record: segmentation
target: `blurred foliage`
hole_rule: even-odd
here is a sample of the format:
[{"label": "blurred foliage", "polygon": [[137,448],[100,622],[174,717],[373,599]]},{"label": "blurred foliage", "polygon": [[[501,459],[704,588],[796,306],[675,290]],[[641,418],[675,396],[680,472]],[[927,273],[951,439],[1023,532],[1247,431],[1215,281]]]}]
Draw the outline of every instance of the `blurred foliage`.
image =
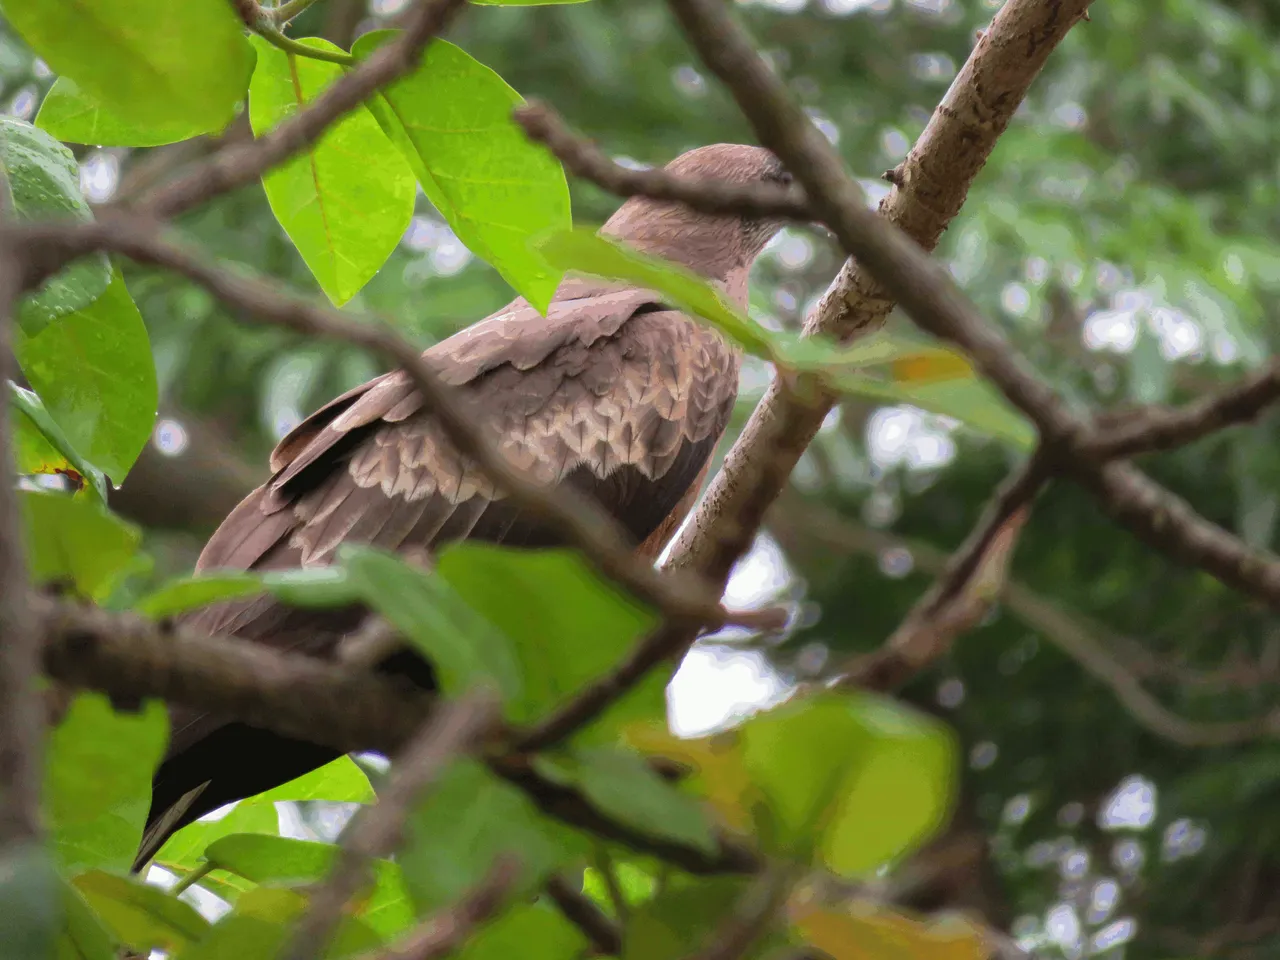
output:
[{"label": "blurred foliage", "polygon": [[[1053,55],[937,251],[967,291],[1071,401],[1097,410],[1185,399],[1239,376],[1273,354],[1280,275],[1280,13],[1255,0],[1145,0],[1097,5]],[[967,761],[952,832],[972,831],[989,844],[993,869],[978,871],[990,918],[1051,955],[1280,956],[1280,835],[1271,812],[1280,798],[1280,752],[1267,740],[1209,749],[1180,747],[1134,719],[1050,627],[1001,608],[903,696],[953,726]],[[959,544],[1015,455],[1006,445],[886,399],[851,396],[823,430],[770,523],[787,565],[772,577],[806,612],[792,636],[752,648],[789,679],[819,678],[849,655],[881,644],[937,570],[927,559]],[[1080,624],[1178,715],[1206,722],[1257,717],[1275,704],[1280,672],[1274,616],[1203,574],[1178,568],[1114,528],[1082,490],[1060,484],[1043,496],[1019,541],[1012,579]],[[660,1],[597,0],[564,6],[476,6],[448,36],[522,95],[544,97],[618,158],[658,164],[701,142],[750,140],[750,131],[716,81],[701,74]],[[995,8],[982,0],[783,0],[740,5],[769,56],[875,198],[888,189],[878,175],[903,157]],[[367,355],[249,324],[171,274],[120,264],[153,351],[161,409],[178,424],[209,424],[226,443],[219,455],[257,465],[300,416],[379,371]],[[349,760],[341,775],[319,789],[284,789],[178,834],[157,861],[173,873],[217,863],[200,887],[236,905],[221,934],[229,945],[271,935],[298,904],[262,883],[313,880],[330,854],[281,845],[273,802],[288,803],[295,831],[322,847],[337,827],[321,800],[367,802],[369,784]],[[349,306],[388,317],[426,345],[498,308],[514,294],[492,265],[470,255],[450,226],[459,220],[419,195],[404,239]],[[1261,547],[1274,547],[1280,471],[1280,418],[1273,416],[1147,462],[1154,475],[1210,517]],[[44,127],[62,137],[137,143],[138,116],[105,108],[111,69],[67,80],[68,61],[38,61],[12,31],[0,36],[1,101],[11,115],[31,120],[55,80],[61,91]],[[677,956],[738,900],[737,886],[685,888],[681,877],[654,894],[651,866],[610,850],[606,859],[633,899],[627,956]],[[213,253],[304,291],[321,291],[256,184],[182,217],[183,228]],[[767,330],[795,330],[841,262],[821,231],[787,229],[757,266],[751,313]],[[141,903],[107,917],[101,904],[129,898],[125,887],[95,882],[66,888],[65,929],[85,958],[113,940],[196,936],[189,923]],[[122,480],[142,434],[90,455],[84,405],[57,407],[28,373],[63,436],[20,425],[25,463]],[[192,156],[181,147],[75,146],[83,190],[91,201],[138,190],[150,170]],[[124,606],[189,569],[201,542],[197,531],[153,528],[139,511],[146,563],[136,558],[108,601]],[[347,941],[390,936],[443,894],[386,866]],[[295,36],[322,35],[346,50],[353,36],[386,24],[357,0],[324,0],[298,18]],[[792,917],[823,950],[906,935],[895,918]],[[478,954],[536,940],[577,949],[554,915],[514,912],[471,949]],[[508,838],[541,823],[473,769],[477,836],[495,821]],[[571,181],[575,224],[595,226],[617,206],[614,197]],[[648,782],[627,795],[632,816],[669,818],[682,793],[647,800]],[[947,930],[919,925],[915,956],[955,956]],[[563,757],[562,776],[635,776],[633,768]],[[188,449],[158,433],[143,455],[179,471]],[[767,367],[747,363],[738,424],[768,381]],[[241,55],[232,44],[201,56],[229,83]],[[177,119],[213,130],[221,85],[203,110]],[[520,663],[519,623],[491,624]],[[543,664],[534,708],[546,708],[555,664]],[[479,869],[473,862],[438,880],[452,893]],[[610,906],[602,872],[593,867],[586,887]],[[573,845],[543,837],[550,866]],[[41,4],[5,0],[12,23]],[[441,856],[417,833],[421,859]],[[678,813],[671,829],[698,829]],[[6,939],[15,912],[0,909]],[[195,132],[179,125],[159,142]],[[93,568],[85,594],[104,583]]]}]

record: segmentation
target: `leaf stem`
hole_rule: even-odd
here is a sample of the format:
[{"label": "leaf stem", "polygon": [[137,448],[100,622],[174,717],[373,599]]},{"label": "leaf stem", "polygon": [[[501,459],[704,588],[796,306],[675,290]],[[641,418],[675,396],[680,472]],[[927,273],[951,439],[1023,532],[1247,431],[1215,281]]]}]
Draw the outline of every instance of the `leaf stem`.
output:
[{"label": "leaf stem", "polygon": [[264,9],[264,11],[274,23],[282,25],[295,18],[316,2],[316,0],[286,0],[288,1],[276,7]]},{"label": "leaf stem", "polygon": [[262,22],[253,31],[274,46],[288,53],[303,57],[350,66],[356,64],[356,58],[347,52],[325,50],[307,45],[285,35],[271,23]]},{"label": "leaf stem", "polygon": [[215,867],[214,863],[207,860],[183,876],[169,891],[175,898],[209,874]]}]

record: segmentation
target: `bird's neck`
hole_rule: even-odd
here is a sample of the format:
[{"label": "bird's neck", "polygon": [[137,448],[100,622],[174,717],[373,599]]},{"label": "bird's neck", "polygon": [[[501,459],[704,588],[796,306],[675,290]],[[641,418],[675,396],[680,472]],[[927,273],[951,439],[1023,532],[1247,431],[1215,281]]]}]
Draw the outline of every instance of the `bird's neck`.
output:
[{"label": "bird's neck", "polygon": [[731,293],[736,301],[745,302],[745,278],[739,281],[735,274],[746,273],[742,261],[740,221],[731,217],[714,217],[693,212],[679,204],[664,204],[646,200],[639,202],[633,199],[622,206],[601,228],[600,234],[617,238],[636,251],[672,261],[723,285],[742,286],[741,298]]}]

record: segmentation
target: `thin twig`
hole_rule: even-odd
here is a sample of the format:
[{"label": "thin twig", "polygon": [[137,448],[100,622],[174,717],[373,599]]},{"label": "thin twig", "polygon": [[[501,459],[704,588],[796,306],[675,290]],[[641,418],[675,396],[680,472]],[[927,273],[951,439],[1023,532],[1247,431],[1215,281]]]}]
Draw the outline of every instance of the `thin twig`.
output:
[{"label": "thin twig", "polygon": [[[898,687],[947,652],[960,634],[972,628],[994,602],[1004,581],[1004,569],[1018,526],[1047,478],[1043,460],[1035,456],[1000,487],[969,536],[948,561],[945,570],[909,612],[885,644],[875,652],[856,657],[843,671],[842,686],[887,690]],[[988,572],[993,583],[979,585],[975,582]],[[998,565],[995,571],[984,571],[989,562]]]},{"label": "thin twig", "polygon": [[571,173],[589,180],[620,197],[641,196],[664,201],[677,201],[699,211],[712,214],[735,214],[748,217],[778,217],[805,222],[813,220],[800,190],[767,183],[738,184],[720,180],[692,179],[675,175],[661,169],[634,170],[615,163],[593,144],[574,135],[554,109],[541,101],[531,100],[515,109],[513,116],[529,137],[544,144]]},{"label": "thin twig", "polygon": [[[33,842],[40,836],[39,800],[42,778],[42,748],[44,711],[37,683],[40,672],[40,638],[30,605],[21,513],[18,500],[9,403],[0,403],[0,854],[8,847]],[[0,387],[12,377],[11,327],[14,321],[13,308],[20,284],[18,251],[6,244],[0,244]],[[0,219],[7,219],[10,211],[0,206]]]},{"label": "thin twig", "polygon": [[588,897],[579,891],[561,875],[553,875],[547,882],[546,891],[565,918],[579,928],[588,939],[597,953],[612,956],[620,956],[622,948],[622,934],[615,923]]},{"label": "thin twig", "polygon": [[309,898],[309,907],[283,956],[288,960],[312,960],[323,952],[344,914],[345,906],[367,883],[371,861],[392,854],[400,842],[406,820],[424,792],[433,785],[454,758],[469,753],[492,728],[498,718],[497,699],[487,694],[475,694],[443,705],[406,746],[397,759],[375,805],[361,809],[341,837],[336,861],[328,876]]},{"label": "thin twig", "polygon": [[209,159],[192,165],[186,172],[136,202],[136,211],[155,217],[169,217],[185,212],[215,196],[246,185],[295,154],[318,141],[328,127],[369,98],[373,93],[412,71],[418,65],[421,52],[434,37],[444,29],[466,0],[420,0],[402,17],[403,33],[395,40],[383,46],[344,75],[291,118],[249,144],[223,149]]},{"label": "thin twig", "polygon": [[792,878],[787,871],[777,867],[770,867],[753,883],[734,911],[717,929],[706,946],[692,956],[689,960],[739,960],[762,938],[774,921],[789,891]]},{"label": "thin twig", "polygon": [[355,960],[438,960],[458,950],[475,929],[496,915],[505,903],[509,893],[518,876],[518,865],[514,859],[504,858],[494,865],[487,878],[458,903],[435,914],[414,928],[410,933],[387,948],[359,955]]},{"label": "thin twig", "polygon": [[[1123,661],[1112,648],[1121,641],[1101,626],[1041,595],[1019,581],[1007,581],[1000,590],[1000,601],[1011,614],[1041,635],[1113,692],[1121,706],[1144,728],[1155,735],[1186,747],[1218,746],[1280,735],[1280,715],[1231,722],[1198,722],[1173,713],[1143,687],[1139,673],[1151,671]],[[919,570],[942,576],[950,558],[930,544],[862,527],[829,508],[819,507],[788,497],[783,509],[788,528],[802,528],[805,535],[842,550],[877,556],[889,548],[907,549]],[[1204,682],[1198,677],[1186,682]]]},{"label": "thin twig", "polygon": [[410,377],[452,444],[475,463],[510,497],[551,523],[569,542],[583,550],[607,574],[672,621],[695,627],[715,627],[732,623],[768,629],[785,622],[786,612],[776,610],[727,612],[714,593],[696,577],[666,577],[636,557],[618,522],[597,504],[571,490],[543,485],[515,466],[495,441],[492,429],[479,425],[471,403],[441,380],[425,362],[417,349],[384,322],[356,319],[334,309],[301,298],[255,278],[217,266],[194,251],[160,236],[158,224],[117,214],[92,223],[26,225],[13,233],[27,244],[30,269],[25,283],[34,284],[69,257],[100,249],[120,253],[135,260],[168,268],[203,286],[222,301],[238,309],[248,320],[281,326],[312,338],[322,337],[366,348],[392,361]]},{"label": "thin twig", "polygon": [[1273,361],[1263,369],[1214,394],[1199,398],[1178,408],[1156,407],[1145,410],[1122,425],[1106,431],[1100,431],[1081,448],[1081,453],[1100,459],[1130,457],[1142,453],[1179,447],[1229,426],[1250,421],[1280,398],[1280,362]]}]

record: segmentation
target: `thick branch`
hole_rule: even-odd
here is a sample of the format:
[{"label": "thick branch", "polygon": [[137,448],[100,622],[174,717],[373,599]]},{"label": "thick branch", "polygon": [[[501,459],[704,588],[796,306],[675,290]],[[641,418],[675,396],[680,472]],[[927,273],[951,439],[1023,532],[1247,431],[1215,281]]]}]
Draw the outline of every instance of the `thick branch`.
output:
[{"label": "thick branch", "polygon": [[[76,606],[38,596],[32,600],[44,642],[44,665],[47,675],[76,687],[101,690],[128,702],[153,697],[220,714],[260,728],[346,752],[372,750],[391,755],[406,743],[433,707],[434,698],[391,680],[298,654],[285,654],[235,638],[212,637],[155,623],[135,615]],[[489,758],[492,772],[524,790],[542,810],[565,823],[663,859],[696,874],[754,871],[757,861],[752,851],[725,839],[712,855],[679,843],[652,837],[607,817],[577,791],[541,778],[522,756]]]}]

